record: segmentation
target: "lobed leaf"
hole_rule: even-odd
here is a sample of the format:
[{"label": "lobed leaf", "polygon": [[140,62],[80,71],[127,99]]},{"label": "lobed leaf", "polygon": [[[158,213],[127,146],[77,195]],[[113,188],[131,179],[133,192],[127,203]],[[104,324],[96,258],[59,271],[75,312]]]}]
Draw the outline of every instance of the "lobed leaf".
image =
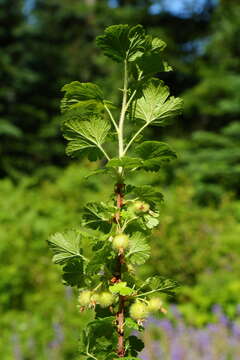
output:
[{"label": "lobed leaf", "polygon": [[144,286],[151,290],[155,290],[157,292],[170,292],[174,289],[178,287],[179,287],[179,283],[176,281],[172,279],[167,278],[160,276],[152,276],[154,277],[150,277],[146,280],[145,281]]},{"label": "lobed leaf", "polygon": [[91,228],[96,229],[98,229],[106,233],[110,231],[111,225],[111,221],[114,214],[114,207],[108,205],[101,202],[102,203],[97,203],[91,202],[93,203],[89,203],[84,207],[83,212],[83,220],[85,220],[85,224]]},{"label": "lobed leaf", "polygon": [[182,100],[173,96],[169,97],[169,90],[167,86],[165,86],[163,82],[158,80],[155,80],[150,82],[148,86],[144,89],[142,97],[137,100],[136,104],[136,108],[135,117],[139,119],[144,120],[147,124],[158,125],[162,126],[166,125],[168,120],[182,112]]},{"label": "lobed leaf", "polygon": [[161,168],[163,164],[177,157],[175,152],[165,143],[157,141],[145,141],[140,144],[141,145],[136,146],[135,151],[135,152],[142,160],[142,165],[141,167],[146,170],[157,171]]},{"label": "lobed leaf", "polygon": [[63,99],[61,101],[61,108],[62,114],[69,110],[80,107],[81,108],[92,106],[92,108],[97,107],[103,108],[103,103],[104,97],[102,91],[98,85],[89,82],[83,83],[77,82],[79,81],[75,81],[70,83],[63,86],[62,91],[65,92]]},{"label": "lobed leaf", "polygon": [[148,185],[136,186],[128,185],[127,188],[127,192],[134,195],[143,201],[150,204],[150,206],[154,206],[154,205],[162,203],[163,199],[163,194],[155,190],[153,186]]},{"label": "lobed leaf", "polygon": [[142,57],[138,58],[136,62],[138,69],[138,73],[141,72],[143,78],[146,85],[146,81],[154,75],[160,72],[171,71],[172,69],[163,59],[162,52],[165,48],[166,47],[166,43],[162,40],[159,38],[152,38],[151,36],[147,36],[146,39],[146,46],[145,51]]},{"label": "lobed leaf", "polygon": [[125,325],[128,330],[132,332],[134,330],[139,330],[139,326],[136,321],[135,321],[130,317],[126,317],[125,320]]},{"label": "lobed leaf", "polygon": [[133,336],[129,336],[128,340],[129,348],[128,352],[129,351],[131,355],[135,356],[139,355],[137,354],[142,351],[144,347],[144,345],[143,341],[136,336],[132,335]]},{"label": "lobed leaf", "polygon": [[86,260],[84,256],[82,255],[81,240],[81,236],[80,232],[71,230],[65,233],[57,233],[51,236],[48,242],[50,249],[54,252],[53,261],[56,264],[64,264],[70,260],[80,259],[85,260]]},{"label": "lobed leaf", "polygon": [[108,316],[110,317],[98,318],[90,322],[87,327],[84,341],[85,345],[88,350],[87,352],[97,356],[97,359],[105,360],[110,353],[113,353],[117,344],[117,338],[114,331],[114,324],[115,316]]},{"label": "lobed leaf", "polygon": [[122,282],[119,282],[114,285],[109,287],[109,291],[113,293],[114,294],[119,294],[123,296],[127,296],[132,294],[134,290],[128,287],[126,282],[120,281]]},{"label": "lobed leaf", "polygon": [[122,167],[128,169],[138,168],[141,164],[141,159],[137,158],[130,157],[124,156],[125,157],[117,158],[113,158],[108,162],[106,166],[107,168],[116,167]]},{"label": "lobed leaf", "polygon": [[[108,121],[100,117],[94,115],[90,115],[89,120],[78,121],[80,120],[73,119],[63,124],[63,132],[65,139],[69,141],[66,150],[67,155],[72,155],[83,151],[87,151],[90,155],[90,160],[94,160],[98,157],[102,157],[101,151],[101,146],[104,142],[108,134],[111,127]],[[94,149],[93,157],[91,157],[91,153]]]},{"label": "lobed leaf", "polygon": [[81,259],[74,259],[72,260],[67,262],[66,264],[63,268],[63,273],[62,277],[65,285],[74,286],[80,287],[84,285],[84,279],[83,277],[84,273],[83,264],[83,260]]},{"label": "lobed leaf", "polygon": [[135,149],[135,154],[139,157],[132,157],[126,156],[119,158],[114,158],[109,161],[105,167],[110,168],[122,167],[129,170],[137,169],[141,169],[153,171],[159,171],[163,164],[177,157],[175,152],[165,143],[157,141],[145,141],[139,145],[137,145]]},{"label": "lobed leaf", "polygon": [[150,247],[146,240],[144,235],[141,232],[137,232],[131,236],[129,243],[129,249],[125,257],[130,259],[129,260],[132,264],[136,265],[140,265],[146,262],[146,261],[150,256]]},{"label": "lobed leaf", "polygon": [[130,61],[134,61],[144,53],[145,43],[145,32],[142,26],[139,25],[132,27],[126,24],[122,24],[118,25],[113,25],[106,28],[103,35],[97,37],[96,42],[98,47],[103,50],[105,55],[111,58],[117,62],[122,62],[125,60]]},{"label": "lobed leaf", "polygon": [[[145,215],[144,214],[145,223],[146,221],[146,226],[147,228],[152,230],[153,228],[158,226],[159,224],[159,219],[155,216],[153,216],[149,214]],[[158,217],[158,214],[157,215]]]},{"label": "lobed leaf", "polygon": [[111,251],[111,243],[107,241],[104,241],[103,240],[101,248],[93,247],[93,256],[88,263],[86,269],[86,273],[89,277],[90,276],[100,273],[99,272],[103,267],[106,263],[109,267],[111,263],[111,256],[112,258]]}]

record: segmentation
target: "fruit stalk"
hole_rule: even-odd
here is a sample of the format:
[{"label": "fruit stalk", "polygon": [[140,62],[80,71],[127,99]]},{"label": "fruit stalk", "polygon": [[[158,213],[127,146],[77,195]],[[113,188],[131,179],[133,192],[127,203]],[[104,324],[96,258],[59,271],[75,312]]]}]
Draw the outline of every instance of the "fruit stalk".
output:
[{"label": "fruit stalk", "polygon": [[[124,335],[124,316],[125,300],[124,296],[119,295],[119,308],[116,317],[117,329],[118,337],[117,354],[119,358],[123,357],[125,356]],[[119,224],[120,218],[121,209],[123,205],[123,194],[124,184],[117,184],[115,189],[117,205],[118,212],[117,210],[116,218]],[[122,265],[124,262],[124,252],[122,252],[118,254],[117,263],[117,281],[121,281],[122,273]]]}]

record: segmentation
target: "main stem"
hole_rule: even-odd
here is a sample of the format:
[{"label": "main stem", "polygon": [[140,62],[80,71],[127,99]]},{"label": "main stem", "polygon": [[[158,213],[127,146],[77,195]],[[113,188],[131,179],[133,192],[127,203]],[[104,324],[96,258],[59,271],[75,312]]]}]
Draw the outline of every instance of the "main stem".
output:
[{"label": "main stem", "polygon": [[[127,62],[125,59],[124,64],[124,75],[123,96],[121,112],[119,122],[118,132],[119,152],[119,158],[123,157],[124,151],[124,138],[123,134],[125,117],[127,109],[128,91],[128,73]],[[124,332],[124,315],[125,301],[125,297],[119,294],[119,307],[118,311],[116,315],[117,329],[118,337],[117,354],[119,358],[125,357]],[[124,186],[122,178],[123,174],[123,170],[120,166],[118,170],[119,176],[119,180],[115,190],[116,194],[117,206],[118,212],[116,218],[119,225],[120,223],[121,209],[123,205],[123,198]],[[122,266],[124,263],[124,251],[118,255],[117,264],[117,277],[118,281],[121,281],[122,275]],[[118,230],[122,231],[121,226]]]},{"label": "main stem", "polygon": [[119,123],[119,131],[118,135],[119,145],[119,157],[121,157],[123,156],[124,148],[123,137],[123,133],[125,117],[127,109],[127,102],[128,84],[128,75],[127,62],[125,59],[124,64],[124,79],[123,96],[122,105]]},{"label": "main stem", "polygon": [[[123,357],[125,356],[124,335],[124,317],[125,297],[120,295],[119,296],[119,307],[118,311],[116,315],[117,329],[118,337],[117,354],[119,358]],[[117,200],[117,205],[118,211],[117,218],[119,223],[121,209],[123,205],[123,198],[124,184],[120,183],[116,185],[116,191],[115,189]],[[119,281],[121,281],[122,275],[122,266],[124,263],[124,254],[123,252],[119,254],[118,253],[117,264],[117,271],[116,273],[118,282]]]}]

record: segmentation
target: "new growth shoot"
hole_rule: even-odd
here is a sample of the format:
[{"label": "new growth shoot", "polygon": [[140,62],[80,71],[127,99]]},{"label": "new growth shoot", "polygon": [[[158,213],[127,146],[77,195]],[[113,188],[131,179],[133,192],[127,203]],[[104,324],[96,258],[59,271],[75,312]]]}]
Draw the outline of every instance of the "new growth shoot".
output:
[{"label": "new growth shoot", "polygon": [[[65,233],[57,233],[51,236],[48,242],[54,254],[53,262],[62,266],[63,280],[66,285],[75,287],[79,290],[78,307],[80,312],[90,309],[95,315],[88,323],[80,338],[80,351],[81,359],[113,360],[118,358],[137,360],[138,353],[143,349],[144,345],[138,337],[131,335],[134,330],[143,331],[145,320],[150,313],[166,312],[160,294],[171,292],[178,285],[175,281],[158,276],[153,276],[141,281],[137,275],[137,267],[145,263],[150,257],[149,235],[159,223],[159,207],[163,199],[162,194],[151,185],[135,186],[128,183],[129,175],[139,171],[159,172],[164,163],[176,158],[176,154],[166,143],[159,141],[151,141],[145,138],[145,128],[153,126],[166,126],[172,118],[182,112],[182,100],[169,95],[169,88],[159,79],[160,73],[172,70],[164,59],[163,52],[166,45],[161,39],[147,35],[142,26],[115,25],[107,28],[102,36],[97,37],[97,45],[109,58],[118,63],[123,75],[123,83],[121,91],[121,105],[117,106],[107,99],[98,85],[91,83],[71,82],[63,87],[64,96],[61,103],[63,135],[67,141],[66,153],[71,156],[88,156],[89,160],[105,159],[106,165],[94,173],[94,177],[104,175],[115,178],[112,198],[103,202],[92,202],[87,204],[82,211],[81,226]],[[132,127],[130,136],[126,137],[125,130],[126,123]]]}]

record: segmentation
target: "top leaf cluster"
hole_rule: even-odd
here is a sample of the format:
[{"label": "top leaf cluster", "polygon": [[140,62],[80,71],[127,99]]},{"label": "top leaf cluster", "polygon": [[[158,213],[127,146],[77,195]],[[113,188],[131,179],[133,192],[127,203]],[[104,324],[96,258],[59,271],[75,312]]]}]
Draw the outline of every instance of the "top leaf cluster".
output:
[{"label": "top leaf cluster", "polygon": [[[162,53],[166,45],[161,39],[146,35],[143,27],[139,25],[132,27],[128,25],[115,25],[107,28],[102,36],[97,37],[97,45],[109,57],[117,62],[125,63],[126,96],[127,100],[121,111],[121,116],[128,118],[132,123],[132,135],[127,144],[123,144],[122,154],[109,154],[105,147],[113,140],[119,136],[123,136],[120,122],[115,119],[115,114],[118,108],[107,99],[98,85],[91,83],[82,83],[75,81],[63,87],[64,96],[61,103],[61,108],[63,115],[63,128],[64,136],[68,140],[67,155],[87,154],[90,160],[105,157],[108,161],[113,158],[125,156],[128,151],[144,132],[145,128],[151,125],[164,126],[168,124],[170,119],[182,111],[182,103],[181,99],[170,96],[168,87],[161,81],[153,76],[158,72],[172,70],[164,60]],[[144,160],[146,165],[137,167],[147,170],[145,158],[138,157],[138,163]],[[163,161],[170,161],[170,156],[167,158],[163,156]],[[129,169],[129,161],[125,161],[121,166],[126,162]],[[166,144],[169,155],[171,151]],[[113,163],[109,162],[108,170]],[[150,165],[149,170],[153,170]],[[159,143],[159,147],[163,145]]]}]

